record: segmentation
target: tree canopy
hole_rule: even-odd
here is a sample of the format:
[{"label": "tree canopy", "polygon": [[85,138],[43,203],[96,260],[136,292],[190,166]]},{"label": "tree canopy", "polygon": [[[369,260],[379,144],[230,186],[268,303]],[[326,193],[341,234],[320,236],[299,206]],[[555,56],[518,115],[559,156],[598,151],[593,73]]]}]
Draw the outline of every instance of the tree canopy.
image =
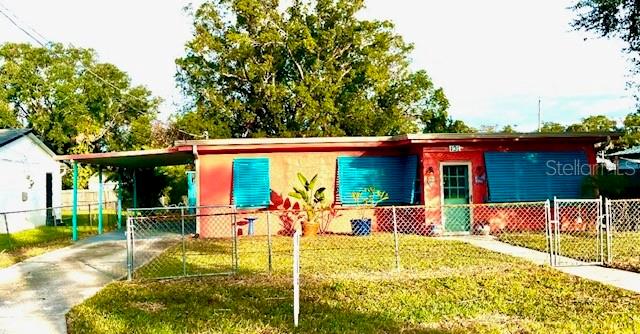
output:
[{"label": "tree canopy", "polygon": [[149,90],[141,86],[132,86],[128,75],[111,64],[99,63],[93,50],[69,47],[58,44],[51,44],[46,47],[37,47],[27,44],[6,43],[0,46],[0,127],[30,127],[51,148],[58,154],[96,152],[143,148],[148,145],[151,135],[151,120],[155,118],[159,99],[152,96]]},{"label": "tree canopy", "polygon": [[460,122],[451,120],[447,113],[448,101],[442,89],[435,86],[425,71],[411,71],[409,54],[413,47],[395,33],[392,22],[358,19],[356,14],[364,5],[364,0],[294,0],[291,5],[283,9],[277,0],[212,0],[201,5],[194,13],[194,37],[186,46],[186,55],[177,60],[179,84],[191,102],[184,113],[176,118],[176,124],[183,130],[194,133],[208,132],[211,137],[314,136],[365,135],[389,135],[419,131],[444,132],[469,129]]}]

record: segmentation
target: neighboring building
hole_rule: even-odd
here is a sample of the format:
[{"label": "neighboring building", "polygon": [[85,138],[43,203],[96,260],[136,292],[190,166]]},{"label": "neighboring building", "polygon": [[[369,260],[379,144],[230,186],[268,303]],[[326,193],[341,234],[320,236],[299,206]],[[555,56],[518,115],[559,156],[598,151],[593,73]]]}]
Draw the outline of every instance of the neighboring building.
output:
[{"label": "neighboring building", "polygon": [[[188,163],[195,160],[197,205],[204,206],[235,204],[242,211],[251,212],[263,223],[267,218],[254,210],[281,209],[287,206],[284,202],[293,186],[299,185],[296,175],[299,171],[308,177],[318,174],[318,185],[327,188],[328,200],[336,206],[351,207],[355,204],[351,194],[371,185],[389,193],[389,200],[382,205],[409,205],[437,210],[438,214],[428,216],[423,212],[417,225],[433,225],[456,219],[470,219],[470,214],[441,210],[441,206],[472,203],[541,201],[554,198],[581,198],[582,179],[594,170],[596,163],[596,144],[610,140],[608,134],[426,134],[385,137],[291,138],[243,139],[181,141],[166,150],[104,153],[61,157],[67,160],[73,159],[78,162],[131,168],[165,164]],[[350,232],[348,217],[343,217],[333,227],[334,232]],[[468,223],[455,226],[445,226],[449,232],[468,232],[472,225]],[[264,233],[265,223],[258,225],[256,233]]]},{"label": "neighboring building", "polygon": [[[47,224],[53,224],[60,218],[60,210],[45,209],[61,205],[61,164],[55,160],[56,155],[28,129],[0,129],[0,213],[26,211],[25,212],[6,214],[9,232],[14,232]],[[4,217],[0,215],[0,234],[5,232]]]},{"label": "neighboring building", "polygon": [[637,175],[640,171],[640,146],[636,146],[614,153],[608,155],[612,157],[617,167],[617,169],[620,173],[628,175]]}]

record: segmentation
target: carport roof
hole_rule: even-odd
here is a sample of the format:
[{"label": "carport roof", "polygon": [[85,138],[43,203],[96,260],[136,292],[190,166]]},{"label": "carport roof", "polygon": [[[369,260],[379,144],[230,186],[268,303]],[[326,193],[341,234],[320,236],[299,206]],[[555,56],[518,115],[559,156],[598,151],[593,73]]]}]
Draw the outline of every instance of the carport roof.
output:
[{"label": "carport roof", "polygon": [[144,168],[162,166],[181,165],[188,164],[194,161],[194,157],[190,147],[172,147],[165,149],[160,149],[133,151],[82,154],[57,156],[57,160],[64,161],[72,161],[85,164],[104,166],[124,167],[131,168]]},{"label": "carport roof", "polygon": [[162,149],[116,152],[83,154],[58,156],[57,160],[73,161],[85,164],[135,168],[188,164],[194,161],[194,152],[209,153],[236,153],[259,152],[272,152],[294,150],[337,150],[341,149],[398,147],[410,144],[435,144],[458,143],[489,142],[540,141],[596,143],[618,138],[620,133],[562,133],[558,134],[534,133],[495,134],[479,133],[435,133],[433,134],[415,134],[392,136],[366,137],[319,137],[297,138],[253,138],[177,141],[173,147]]}]

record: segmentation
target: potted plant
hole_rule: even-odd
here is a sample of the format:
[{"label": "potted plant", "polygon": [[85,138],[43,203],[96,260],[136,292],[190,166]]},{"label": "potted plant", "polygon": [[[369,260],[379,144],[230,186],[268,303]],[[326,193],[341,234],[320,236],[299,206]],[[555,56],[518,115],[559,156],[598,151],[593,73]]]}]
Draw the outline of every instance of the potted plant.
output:
[{"label": "potted plant", "polygon": [[317,235],[320,228],[322,216],[322,211],[326,209],[325,200],[325,187],[318,187],[316,190],[317,174],[309,180],[301,173],[297,173],[297,177],[300,183],[301,187],[293,187],[293,191],[289,193],[290,197],[300,200],[302,208],[306,215],[306,220],[302,222],[302,226],[303,236],[312,236]]},{"label": "potted plant", "polygon": [[388,200],[389,196],[387,192],[379,190],[372,186],[362,190],[351,194],[358,208],[359,218],[350,220],[353,235],[359,236],[370,235],[371,233],[372,219],[367,216],[367,210],[372,209],[382,202]]}]

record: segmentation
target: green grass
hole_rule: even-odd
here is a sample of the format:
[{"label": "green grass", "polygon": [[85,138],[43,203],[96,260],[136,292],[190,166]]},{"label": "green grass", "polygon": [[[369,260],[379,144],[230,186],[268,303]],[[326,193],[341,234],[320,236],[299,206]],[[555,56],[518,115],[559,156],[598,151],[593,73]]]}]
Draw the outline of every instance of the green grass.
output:
[{"label": "green grass", "polygon": [[[169,280],[137,280],[110,284],[95,296],[73,308],[67,316],[69,333],[405,333],[587,333],[636,332],[640,330],[640,296],[628,292],[570,276],[553,270],[458,242],[402,235],[399,246],[403,270],[395,273],[395,252],[389,234],[369,238],[333,237],[303,238],[300,328],[292,327],[291,239],[274,238],[273,274],[267,274],[266,238],[240,238],[238,246],[240,271],[238,275]],[[191,270],[212,273],[228,269],[231,258],[229,241],[219,240],[186,240],[187,265]],[[179,271],[182,267],[182,253],[175,250],[183,244],[178,243],[137,272],[138,276]]]},{"label": "green grass", "polygon": [[[34,229],[26,230],[9,234],[0,234],[0,268],[4,268],[32,257],[57,249],[68,246],[72,244],[72,230],[71,226],[41,226]],[[78,214],[78,230],[79,238],[83,238],[97,234],[97,220],[94,216],[91,221],[88,214]],[[117,220],[115,213],[105,213],[103,231],[107,231],[115,229]],[[70,216],[63,215],[63,222],[70,224],[71,219]]]},{"label": "green grass", "polygon": [[[640,232],[615,232],[612,237],[612,246],[611,248],[612,262],[605,265],[619,269],[640,272]],[[574,232],[570,233],[561,233],[560,250],[561,255],[577,259],[583,261],[599,261],[599,253],[595,234],[584,232]],[[512,244],[546,252],[547,250],[545,234],[539,233],[510,233],[498,236],[499,240]],[[606,255],[606,246],[604,249]]]}]

